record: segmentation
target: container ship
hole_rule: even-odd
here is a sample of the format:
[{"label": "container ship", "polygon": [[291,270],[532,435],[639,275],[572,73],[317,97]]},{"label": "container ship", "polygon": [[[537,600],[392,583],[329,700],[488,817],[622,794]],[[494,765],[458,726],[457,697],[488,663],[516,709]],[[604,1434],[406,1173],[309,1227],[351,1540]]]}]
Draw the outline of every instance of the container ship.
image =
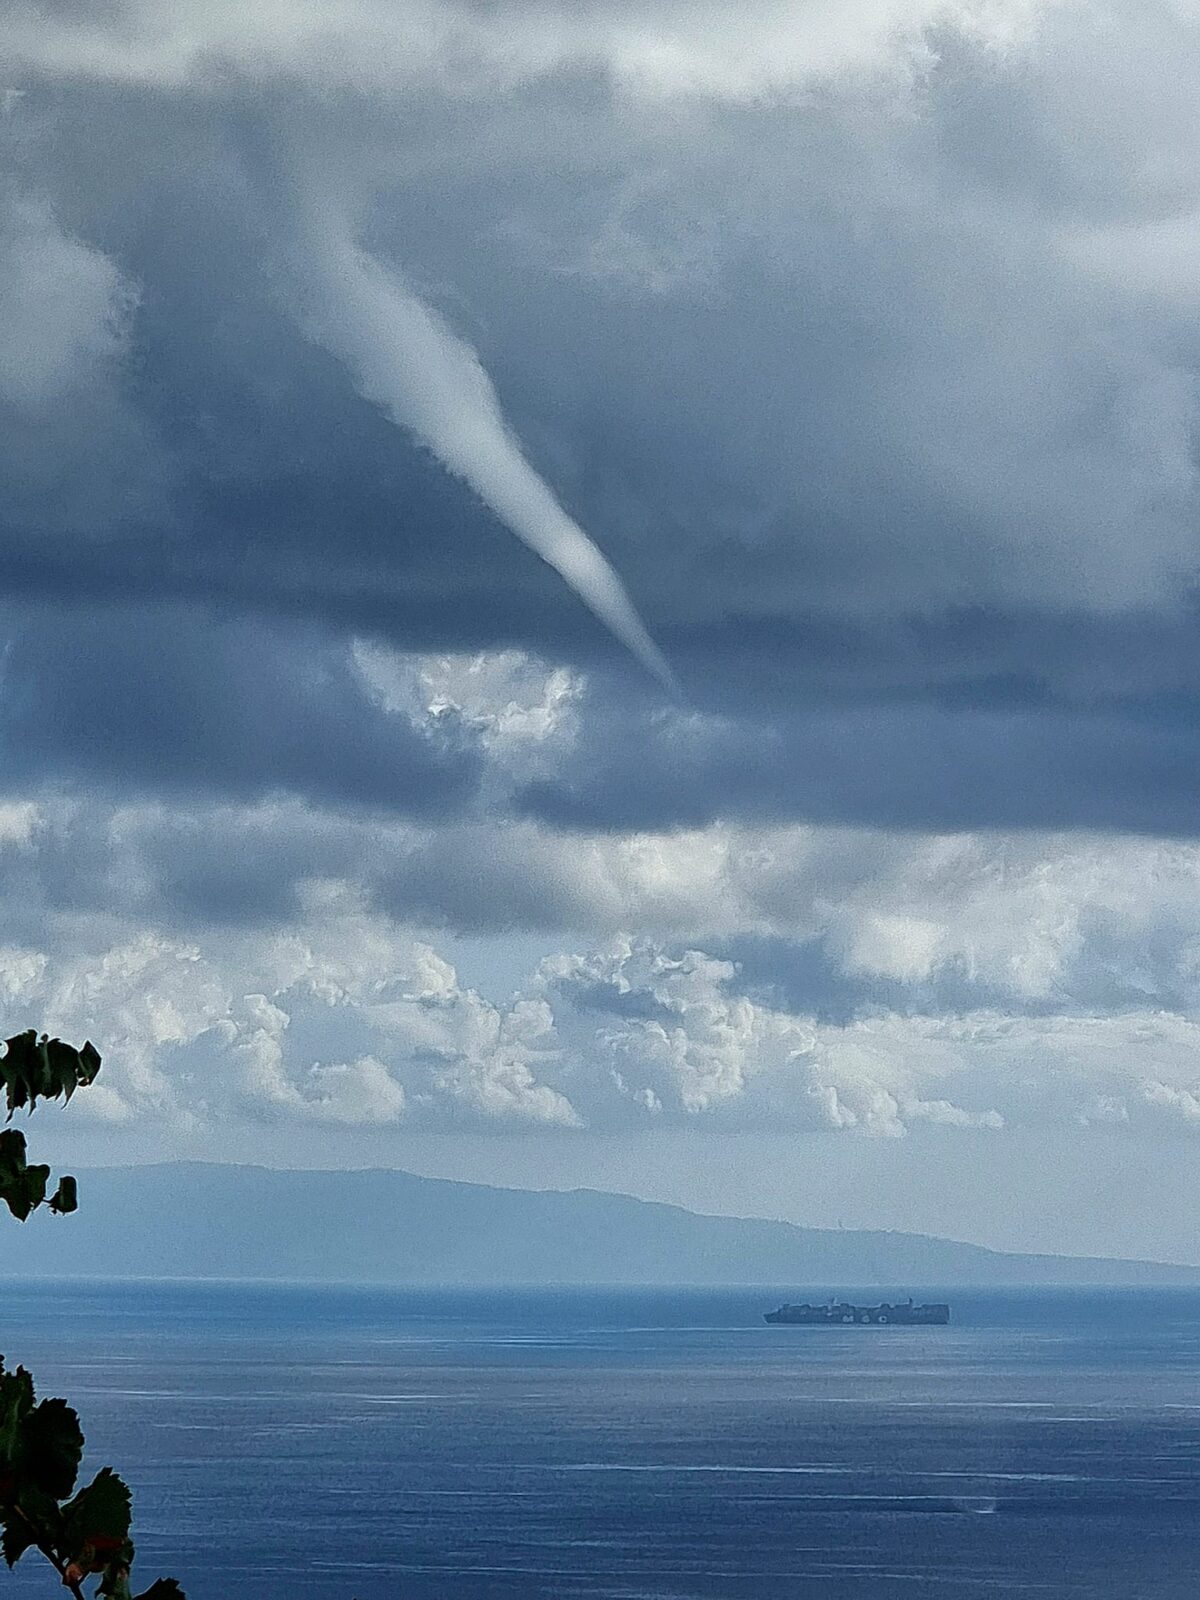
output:
[{"label": "container ship", "polygon": [[770,1324],[789,1324],[826,1326],[858,1324],[869,1325],[944,1325],[950,1322],[950,1307],[945,1303],[915,1304],[911,1299],[904,1303],[861,1306],[832,1300],[823,1305],[797,1304],[784,1304],[776,1310],[764,1314],[764,1320]]}]

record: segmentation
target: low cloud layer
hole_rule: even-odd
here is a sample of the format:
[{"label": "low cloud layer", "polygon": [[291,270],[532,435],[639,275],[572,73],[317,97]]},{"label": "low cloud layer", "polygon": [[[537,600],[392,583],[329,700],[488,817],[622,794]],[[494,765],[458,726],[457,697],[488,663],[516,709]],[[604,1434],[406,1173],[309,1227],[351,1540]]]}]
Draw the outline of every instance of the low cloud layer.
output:
[{"label": "low cloud layer", "polygon": [[0,952],[0,988],[8,1008],[35,1012],[66,1034],[100,1033],[109,1048],[105,1080],[74,1117],[116,1124],[137,1119],[165,1141],[227,1123],[518,1130],[540,1128],[602,1132],[686,1124],[707,1126],[710,1133],[793,1129],[896,1138],[927,1126],[983,1137],[1015,1128],[1121,1128],[1193,1134],[1200,1125],[1196,1021],[1146,1005],[1100,1014],[1075,1010],[935,1012],[873,1005],[838,1023],[750,994],[738,963],[693,950],[618,939],[587,952],[548,956],[510,999],[493,1002],[466,985],[434,947],[350,909],[254,941],[209,938],[203,946],[147,936],[70,955],[11,945]]},{"label": "low cloud layer", "polygon": [[[160,1140],[234,1122],[454,1130],[618,1132],[683,1125],[721,1133],[791,1129],[896,1138],[933,1128],[977,1138],[1016,1129],[1191,1134],[1200,1124],[1196,1034],[1200,1012],[1200,855],[1195,846],[1080,835],[911,836],[798,826],[578,838],[480,816],[456,826],[262,801],[242,806],[77,802],[53,791],[0,808],[0,901],[7,935],[0,970],[6,1012],[105,1041],[111,1068],[87,1115],[158,1128]],[[428,660],[412,678],[511,762],[559,734],[550,704],[570,719],[570,696],[522,663],[466,663]],[[461,977],[454,952],[511,940],[533,950],[512,985]],[[522,686],[524,705],[495,691]]]}]

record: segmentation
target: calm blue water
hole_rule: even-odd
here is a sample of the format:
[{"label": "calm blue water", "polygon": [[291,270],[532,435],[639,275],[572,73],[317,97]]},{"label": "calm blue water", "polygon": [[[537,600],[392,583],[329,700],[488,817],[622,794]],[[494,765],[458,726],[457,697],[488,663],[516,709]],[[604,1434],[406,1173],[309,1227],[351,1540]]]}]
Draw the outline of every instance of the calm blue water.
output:
[{"label": "calm blue water", "polygon": [[[946,1329],[768,1329],[759,1317],[783,1292],[464,1293],[193,1285],[34,1285],[0,1284],[0,1349],[80,1407],[93,1466],[111,1460],[133,1481],[142,1581],[168,1570],[183,1579],[191,1600],[562,1597],[854,1597],[1114,1596],[1161,1600],[1200,1591],[1200,1293],[951,1294],[956,1321]],[[53,1594],[52,1575],[26,1561],[12,1578],[0,1570],[0,1595]]]}]

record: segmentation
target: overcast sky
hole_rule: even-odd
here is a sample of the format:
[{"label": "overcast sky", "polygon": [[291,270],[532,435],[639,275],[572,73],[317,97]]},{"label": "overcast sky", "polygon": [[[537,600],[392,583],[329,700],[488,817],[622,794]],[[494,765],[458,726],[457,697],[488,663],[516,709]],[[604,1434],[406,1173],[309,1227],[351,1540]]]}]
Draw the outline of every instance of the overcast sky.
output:
[{"label": "overcast sky", "polygon": [[815,1223],[915,1228],[997,1245],[1200,1260],[1200,617],[1200,2],[1188,0],[334,0],[8,0],[0,28],[0,987],[5,1032],[34,1023],[102,1048],[101,1083],[40,1126],[41,1149],[82,1163],[194,1157],[302,1166],[382,1164],[525,1185],[596,1186]]}]

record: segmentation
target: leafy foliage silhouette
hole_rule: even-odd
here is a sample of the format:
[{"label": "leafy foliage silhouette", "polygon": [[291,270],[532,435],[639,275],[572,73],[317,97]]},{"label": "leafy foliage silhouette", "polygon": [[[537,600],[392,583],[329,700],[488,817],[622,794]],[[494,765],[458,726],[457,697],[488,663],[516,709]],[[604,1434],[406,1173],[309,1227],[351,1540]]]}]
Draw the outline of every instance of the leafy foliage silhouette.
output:
[{"label": "leafy foliage silhouette", "polygon": [[[185,1600],[175,1579],[161,1579],[135,1597],[129,1584],[135,1548],[130,1538],[131,1500],[129,1488],[111,1468],[103,1467],[89,1483],[75,1491],[85,1441],[76,1412],[61,1398],[37,1400],[33,1378],[23,1366],[9,1371],[0,1355],[0,1549],[10,1568],[31,1549],[41,1553],[53,1566],[67,1590],[79,1600],[87,1600],[83,1583],[98,1576],[94,1600]],[[69,1101],[74,1092],[93,1083],[102,1060],[90,1041],[79,1049],[29,1030],[9,1038],[0,1057],[0,1078],[10,1122],[16,1110],[32,1112],[40,1099]],[[41,1205],[62,1216],[78,1208],[75,1178],[64,1175],[48,1198],[50,1167],[27,1163],[25,1136],[16,1129],[0,1131],[0,1199],[21,1223]]]}]

